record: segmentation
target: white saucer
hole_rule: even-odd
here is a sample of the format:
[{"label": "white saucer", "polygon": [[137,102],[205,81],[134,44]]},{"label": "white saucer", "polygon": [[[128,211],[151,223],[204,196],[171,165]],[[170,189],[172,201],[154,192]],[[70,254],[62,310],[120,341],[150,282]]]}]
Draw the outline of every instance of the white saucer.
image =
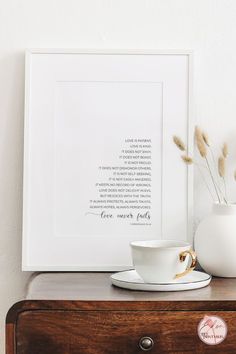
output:
[{"label": "white saucer", "polygon": [[207,286],[210,282],[212,278],[209,274],[197,271],[193,271],[186,275],[181,278],[177,279],[172,282],[164,283],[145,283],[138,275],[135,270],[125,271],[116,273],[111,276],[111,281],[113,285],[123,288],[132,290],[153,291],[176,291],[189,290],[201,288]]}]

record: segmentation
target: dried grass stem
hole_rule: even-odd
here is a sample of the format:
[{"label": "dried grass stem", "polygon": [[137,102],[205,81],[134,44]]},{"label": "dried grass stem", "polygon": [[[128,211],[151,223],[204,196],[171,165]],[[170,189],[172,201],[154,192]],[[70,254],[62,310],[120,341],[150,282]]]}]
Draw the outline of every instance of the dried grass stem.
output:
[{"label": "dried grass stem", "polygon": [[225,177],[225,158],[221,156],[218,159],[218,172],[221,178],[222,176],[222,178]]},{"label": "dried grass stem", "polygon": [[195,131],[195,137],[198,150],[201,156],[204,158],[206,157],[207,153],[206,145],[205,144],[202,133],[199,127],[196,126]]},{"label": "dried grass stem", "polygon": [[222,153],[224,158],[227,158],[228,154],[228,147],[227,143],[224,143],[222,149]]},{"label": "dried grass stem", "polygon": [[193,164],[193,159],[190,157],[186,155],[182,155],[181,157],[184,162],[188,165]]},{"label": "dried grass stem", "polygon": [[173,140],[175,144],[181,151],[185,151],[186,149],[184,142],[177,136],[173,136]]}]

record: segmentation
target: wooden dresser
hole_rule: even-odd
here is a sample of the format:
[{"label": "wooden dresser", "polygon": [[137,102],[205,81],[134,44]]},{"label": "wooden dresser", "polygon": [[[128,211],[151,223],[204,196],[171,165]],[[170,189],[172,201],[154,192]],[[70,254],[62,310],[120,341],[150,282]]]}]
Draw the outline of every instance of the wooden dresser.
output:
[{"label": "wooden dresser", "polygon": [[[236,279],[225,279],[217,278],[207,287],[197,290],[180,292],[158,293],[131,291],[116,288],[110,284],[109,273],[45,273],[35,276],[29,285],[27,299],[17,303],[9,310],[6,321],[6,354],[122,354],[130,354],[148,352],[154,354],[177,353],[222,353],[236,353]],[[226,339],[222,343],[215,345],[209,345],[202,342],[199,338],[197,329],[199,322],[206,316],[212,316],[217,315],[224,320],[228,328]]]}]

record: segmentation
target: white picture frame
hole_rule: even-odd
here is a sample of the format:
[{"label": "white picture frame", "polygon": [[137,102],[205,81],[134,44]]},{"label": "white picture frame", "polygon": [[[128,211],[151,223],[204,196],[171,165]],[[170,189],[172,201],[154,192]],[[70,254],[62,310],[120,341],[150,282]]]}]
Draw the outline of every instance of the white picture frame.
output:
[{"label": "white picture frame", "polygon": [[[187,240],[192,244],[193,184],[193,171],[182,163],[178,152],[172,141],[172,137],[175,133],[186,142],[189,154],[192,154],[192,68],[193,56],[191,51],[151,51],[65,50],[34,49],[26,51],[24,159],[22,269],[26,271],[114,271],[132,268],[132,263],[129,245],[132,240],[158,238]],[[141,195],[146,189],[139,190],[135,183],[128,182],[129,194],[108,194],[108,188],[104,195],[99,187],[116,177],[115,168],[122,170],[125,158],[133,159],[141,158],[138,151],[150,158],[152,173],[151,190]],[[110,210],[110,203],[104,216],[113,215],[111,220],[101,221],[101,211],[99,204],[118,202],[118,197],[122,204],[128,203],[124,212],[117,209]],[[146,215],[134,213],[129,206],[140,209],[139,200],[146,209],[150,205],[150,213]],[[139,149],[132,156],[132,148],[138,141],[142,142]],[[144,145],[150,135],[151,145]],[[129,215],[134,219],[123,222]],[[119,175],[120,181],[124,182],[124,177]],[[137,220],[141,216],[149,219]]]}]

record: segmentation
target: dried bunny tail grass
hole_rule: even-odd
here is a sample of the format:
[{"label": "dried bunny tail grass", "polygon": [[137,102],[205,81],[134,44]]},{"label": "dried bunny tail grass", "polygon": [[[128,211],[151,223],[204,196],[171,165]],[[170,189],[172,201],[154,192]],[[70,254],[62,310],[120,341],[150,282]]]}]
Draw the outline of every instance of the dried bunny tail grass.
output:
[{"label": "dried bunny tail grass", "polygon": [[182,155],[181,157],[184,162],[188,165],[193,164],[193,159],[190,157],[186,155]]},{"label": "dried bunny tail grass", "polygon": [[185,151],[186,149],[184,142],[177,136],[173,136],[173,140],[175,144],[181,151]]},{"label": "dried bunny tail grass", "polygon": [[202,132],[198,126],[196,126],[195,129],[195,136],[196,142],[200,155],[204,158],[206,157],[207,153],[207,151],[205,143],[203,139],[203,137]]},{"label": "dried bunny tail grass", "polygon": [[206,132],[202,132],[202,137],[205,144],[209,147],[210,145],[208,134]]},{"label": "dried bunny tail grass", "polygon": [[220,158],[219,156],[218,163],[218,170],[220,177],[223,177],[221,178],[225,177],[225,158],[221,156]]},{"label": "dried bunny tail grass", "polygon": [[226,143],[224,143],[222,149],[222,153],[224,158],[227,158],[228,154],[228,144]]}]

